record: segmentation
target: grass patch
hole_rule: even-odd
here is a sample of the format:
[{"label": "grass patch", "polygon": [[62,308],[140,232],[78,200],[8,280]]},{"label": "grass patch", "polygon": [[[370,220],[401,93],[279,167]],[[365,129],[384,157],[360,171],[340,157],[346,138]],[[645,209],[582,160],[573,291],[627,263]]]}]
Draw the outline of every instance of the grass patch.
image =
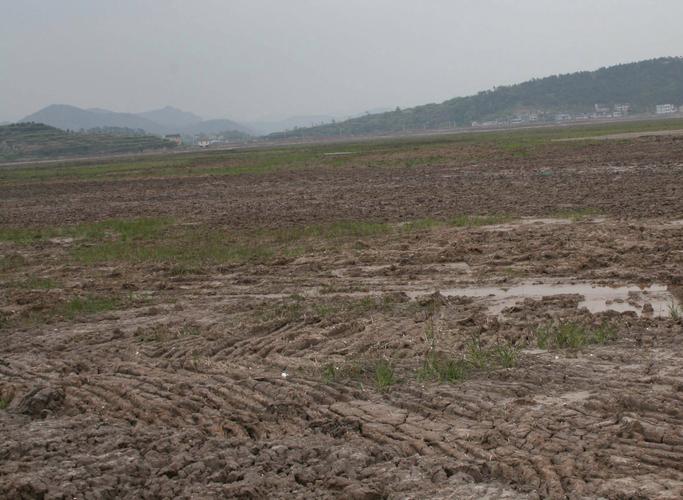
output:
[{"label": "grass patch", "polygon": [[474,215],[462,215],[452,218],[447,222],[451,225],[458,227],[479,227],[500,224],[508,222],[514,219],[510,216],[501,214],[496,215],[484,215],[480,216]]},{"label": "grass patch", "polygon": [[498,345],[493,348],[492,353],[493,358],[496,363],[503,368],[512,368],[516,366],[518,357],[518,350],[514,347],[510,345]]},{"label": "grass patch", "polygon": [[672,300],[670,304],[668,306],[668,310],[670,318],[675,321],[680,321],[682,314],[681,308]]},{"label": "grass patch", "polygon": [[11,402],[11,400],[9,399],[0,398],[0,410],[6,410]]},{"label": "grass patch", "polygon": [[276,320],[286,322],[332,320],[333,323],[350,319],[354,319],[365,316],[376,311],[389,311],[397,304],[395,296],[390,295],[371,296],[354,299],[344,298],[315,301],[311,299],[307,300],[299,296],[294,296],[290,299],[283,302],[274,307],[265,304],[256,316],[262,321],[268,322]]},{"label": "grass patch", "polygon": [[596,344],[605,344],[616,339],[617,335],[616,329],[608,324],[604,323],[598,327],[592,328],[587,327],[575,322],[560,322],[543,325],[536,329],[536,339],[538,347],[542,349],[563,348],[577,349],[587,345]]},{"label": "grass patch", "polygon": [[401,230],[407,232],[427,231],[432,229],[443,225],[443,222],[435,219],[427,218],[407,222],[400,226]]},{"label": "grass patch", "polygon": [[386,360],[378,360],[374,366],[373,372],[375,384],[380,391],[386,391],[391,386],[395,384],[396,380],[392,364]]},{"label": "grass patch", "polygon": [[110,228],[109,237],[95,233],[69,250],[71,255],[79,263],[89,264],[117,261],[136,263],[154,262],[172,264],[174,275],[193,274],[208,265],[230,263],[263,263],[278,257],[292,259],[308,251],[319,249],[321,245],[328,245],[330,250],[337,248],[339,244],[359,238],[369,238],[391,232],[391,226],[384,223],[342,221],[329,224],[277,229],[266,229],[238,231],[202,226],[172,226],[168,220],[153,221],[132,221],[138,224],[120,222],[99,225],[97,229]]},{"label": "grass patch", "polygon": [[28,260],[20,254],[8,254],[0,256],[0,272],[13,271],[25,266],[28,264]]},{"label": "grass patch", "polygon": [[48,290],[58,288],[59,284],[53,279],[49,278],[44,278],[33,276],[31,276],[21,281],[17,281],[7,284],[8,288],[12,288],[32,290]]},{"label": "grass patch", "polygon": [[479,339],[471,339],[466,346],[467,352],[467,362],[477,369],[484,369],[488,367],[490,356],[489,350],[485,349]]},{"label": "grass patch", "polygon": [[390,387],[398,383],[394,368],[392,363],[385,359],[368,359],[348,361],[340,365],[336,365],[332,363],[328,363],[322,366],[321,371],[322,378],[325,383],[342,382],[352,380],[362,383],[364,382],[373,384],[379,391],[383,392],[387,391]]},{"label": "grass patch", "polygon": [[67,238],[93,240],[102,240],[106,238],[115,238],[122,241],[137,240],[156,237],[173,222],[171,218],[139,218],[137,219],[113,219],[99,222],[60,227],[28,228],[0,228],[0,241],[10,242],[21,245],[30,244],[55,238]]},{"label": "grass patch", "polygon": [[550,215],[553,218],[568,219],[577,222],[585,220],[599,215],[599,211],[595,209],[586,207],[584,208],[579,208],[573,209],[561,210],[554,212]]},{"label": "grass patch", "polygon": [[418,372],[417,377],[419,381],[437,381],[443,383],[452,383],[464,379],[468,372],[469,367],[467,361],[463,359],[453,359],[438,355],[432,351],[426,355],[423,365]]},{"label": "grass patch", "polygon": [[59,312],[68,319],[73,319],[79,316],[99,313],[114,310],[120,307],[122,303],[120,299],[112,297],[85,296],[87,297],[75,297],[68,301],[61,307]]}]

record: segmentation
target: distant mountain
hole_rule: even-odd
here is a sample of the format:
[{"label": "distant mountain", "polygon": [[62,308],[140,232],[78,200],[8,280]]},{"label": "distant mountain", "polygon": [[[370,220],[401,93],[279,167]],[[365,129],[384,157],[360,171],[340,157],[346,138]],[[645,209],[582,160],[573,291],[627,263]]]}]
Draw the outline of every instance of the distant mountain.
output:
[{"label": "distant mountain", "polygon": [[375,108],[364,112],[345,116],[319,115],[311,115],[295,116],[282,120],[266,121],[248,122],[244,124],[256,133],[266,135],[278,132],[291,131],[301,128],[308,128],[359,117],[374,113],[381,113],[387,111],[392,108]]},{"label": "distant mountain", "polygon": [[105,110],[85,110],[71,105],[51,105],[39,111],[24,118],[21,122],[30,122],[41,123],[64,130],[86,130],[101,127],[117,127],[135,129],[142,129],[149,133],[156,134],[162,134],[167,133],[167,129],[161,125],[138,115],[127,113],[118,113]]},{"label": "distant mountain", "polygon": [[174,128],[179,129],[190,127],[195,125],[203,121],[202,118],[192,113],[183,111],[170,106],[167,106],[161,109],[149,111],[137,114],[137,115],[166,127],[170,129]]},{"label": "distant mountain", "polygon": [[[499,87],[467,97],[458,97],[439,104],[429,104],[411,108],[367,115],[336,123],[299,130],[296,134],[317,137],[390,133],[408,130],[433,129],[452,126],[468,126],[475,122],[513,118],[521,114],[554,117],[554,113],[592,113],[597,103],[608,108],[620,104],[629,104],[633,113],[653,112],[657,104],[683,105],[683,57],[655,59],[609,67],[590,72],[586,71],[532,80],[521,84]],[[279,133],[272,137],[286,137],[287,134]]]},{"label": "distant mountain", "polygon": [[0,126],[0,160],[39,159],[106,154],[135,153],[152,150],[165,149],[171,149],[177,145],[173,142],[149,135],[126,135],[122,133],[116,134],[67,132],[57,128],[37,123],[20,123]]},{"label": "distant mountain", "polygon": [[207,135],[230,131],[235,131],[245,133],[250,135],[254,132],[247,127],[227,119],[216,119],[212,120],[206,120],[183,128],[180,132],[189,135],[207,134]]},{"label": "distant mountain", "polygon": [[295,116],[283,120],[267,121],[247,122],[246,125],[257,133],[264,135],[304,127],[310,127],[334,121],[337,118],[327,115],[312,115],[310,116]]},{"label": "distant mountain", "polygon": [[28,122],[41,123],[64,130],[82,130],[116,128],[142,130],[148,133],[159,135],[178,133],[185,135],[210,134],[228,131],[236,131],[248,134],[253,133],[249,128],[229,120],[210,120],[204,121],[196,115],[169,106],[165,108],[136,114],[130,113],[120,113],[98,108],[84,109],[68,105],[51,105],[24,118],[21,122]]}]

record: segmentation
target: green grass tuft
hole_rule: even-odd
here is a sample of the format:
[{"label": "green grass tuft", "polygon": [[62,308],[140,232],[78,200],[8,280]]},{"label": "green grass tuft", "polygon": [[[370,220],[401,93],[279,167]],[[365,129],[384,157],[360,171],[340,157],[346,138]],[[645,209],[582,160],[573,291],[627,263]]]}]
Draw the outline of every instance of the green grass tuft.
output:
[{"label": "green grass tuft", "polygon": [[377,387],[381,391],[385,391],[397,382],[395,377],[393,365],[388,360],[380,360],[376,362],[373,370],[374,376],[374,381]]},{"label": "green grass tuft", "polygon": [[453,383],[466,377],[468,369],[468,363],[463,359],[453,359],[437,355],[435,352],[431,352],[426,355],[423,365],[417,374],[418,380],[423,381],[427,380],[445,383]]},{"label": "green grass tuft", "polygon": [[575,322],[559,322],[542,325],[535,330],[537,346],[542,349],[561,348],[577,349],[586,345],[597,344],[604,344],[613,341],[617,338],[617,332],[615,328],[606,323],[594,328],[589,328]]},{"label": "green grass tuft", "polygon": [[72,319],[79,316],[104,312],[114,310],[120,307],[121,302],[118,298],[108,297],[86,296],[88,297],[77,297],[70,300],[64,304],[61,311],[65,317]]}]

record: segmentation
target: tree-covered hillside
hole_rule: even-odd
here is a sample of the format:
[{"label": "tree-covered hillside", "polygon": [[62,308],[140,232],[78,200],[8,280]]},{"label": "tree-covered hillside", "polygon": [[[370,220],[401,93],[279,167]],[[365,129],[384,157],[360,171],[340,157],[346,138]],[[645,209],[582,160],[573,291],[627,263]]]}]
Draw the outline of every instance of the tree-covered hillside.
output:
[{"label": "tree-covered hillside", "polygon": [[341,122],[276,134],[270,137],[302,136],[316,137],[397,132],[407,130],[430,129],[454,126],[468,126],[475,122],[509,118],[525,113],[540,113],[550,117],[557,113],[591,113],[596,103],[611,107],[617,104],[630,104],[632,113],[653,112],[657,104],[669,103],[683,105],[683,57],[656,59],[604,68],[594,71],[552,76],[515,85],[498,87],[472,96],[455,98],[439,104],[429,104],[408,109],[369,115]]},{"label": "tree-covered hillside", "polygon": [[82,133],[68,132],[39,123],[20,123],[0,126],[0,160],[35,159],[88,155],[127,153],[133,153],[157,149],[172,148],[176,144],[154,136],[144,135],[128,135],[97,133]]}]

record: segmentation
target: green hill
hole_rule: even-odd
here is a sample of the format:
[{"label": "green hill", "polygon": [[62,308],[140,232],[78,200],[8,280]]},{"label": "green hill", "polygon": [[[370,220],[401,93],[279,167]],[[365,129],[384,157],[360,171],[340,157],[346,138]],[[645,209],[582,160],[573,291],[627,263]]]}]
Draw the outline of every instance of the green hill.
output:
[{"label": "green hill", "polygon": [[656,104],[669,103],[683,105],[683,57],[656,59],[614,66],[590,72],[586,71],[531,80],[521,84],[499,87],[467,97],[458,97],[439,104],[429,104],[408,109],[369,115],[341,122],[270,135],[273,139],[291,136],[322,137],[387,133],[409,130],[432,129],[456,126],[469,126],[474,122],[513,119],[520,120],[520,116],[534,114],[538,121],[554,121],[556,113],[587,114],[594,112],[595,103],[611,108],[618,104],[630,104],[632,113],[654,112]]},{"label": "green hill", "polygon": [[67,132],[47,125],[36,123],[19,123],[4,126],[0,126],[0,160],[38,159],[106,154],[132,153],[158,149],[172,148],[176,144],[154,136],[144,135],[126,135],[106,133],[83,133]]}]

